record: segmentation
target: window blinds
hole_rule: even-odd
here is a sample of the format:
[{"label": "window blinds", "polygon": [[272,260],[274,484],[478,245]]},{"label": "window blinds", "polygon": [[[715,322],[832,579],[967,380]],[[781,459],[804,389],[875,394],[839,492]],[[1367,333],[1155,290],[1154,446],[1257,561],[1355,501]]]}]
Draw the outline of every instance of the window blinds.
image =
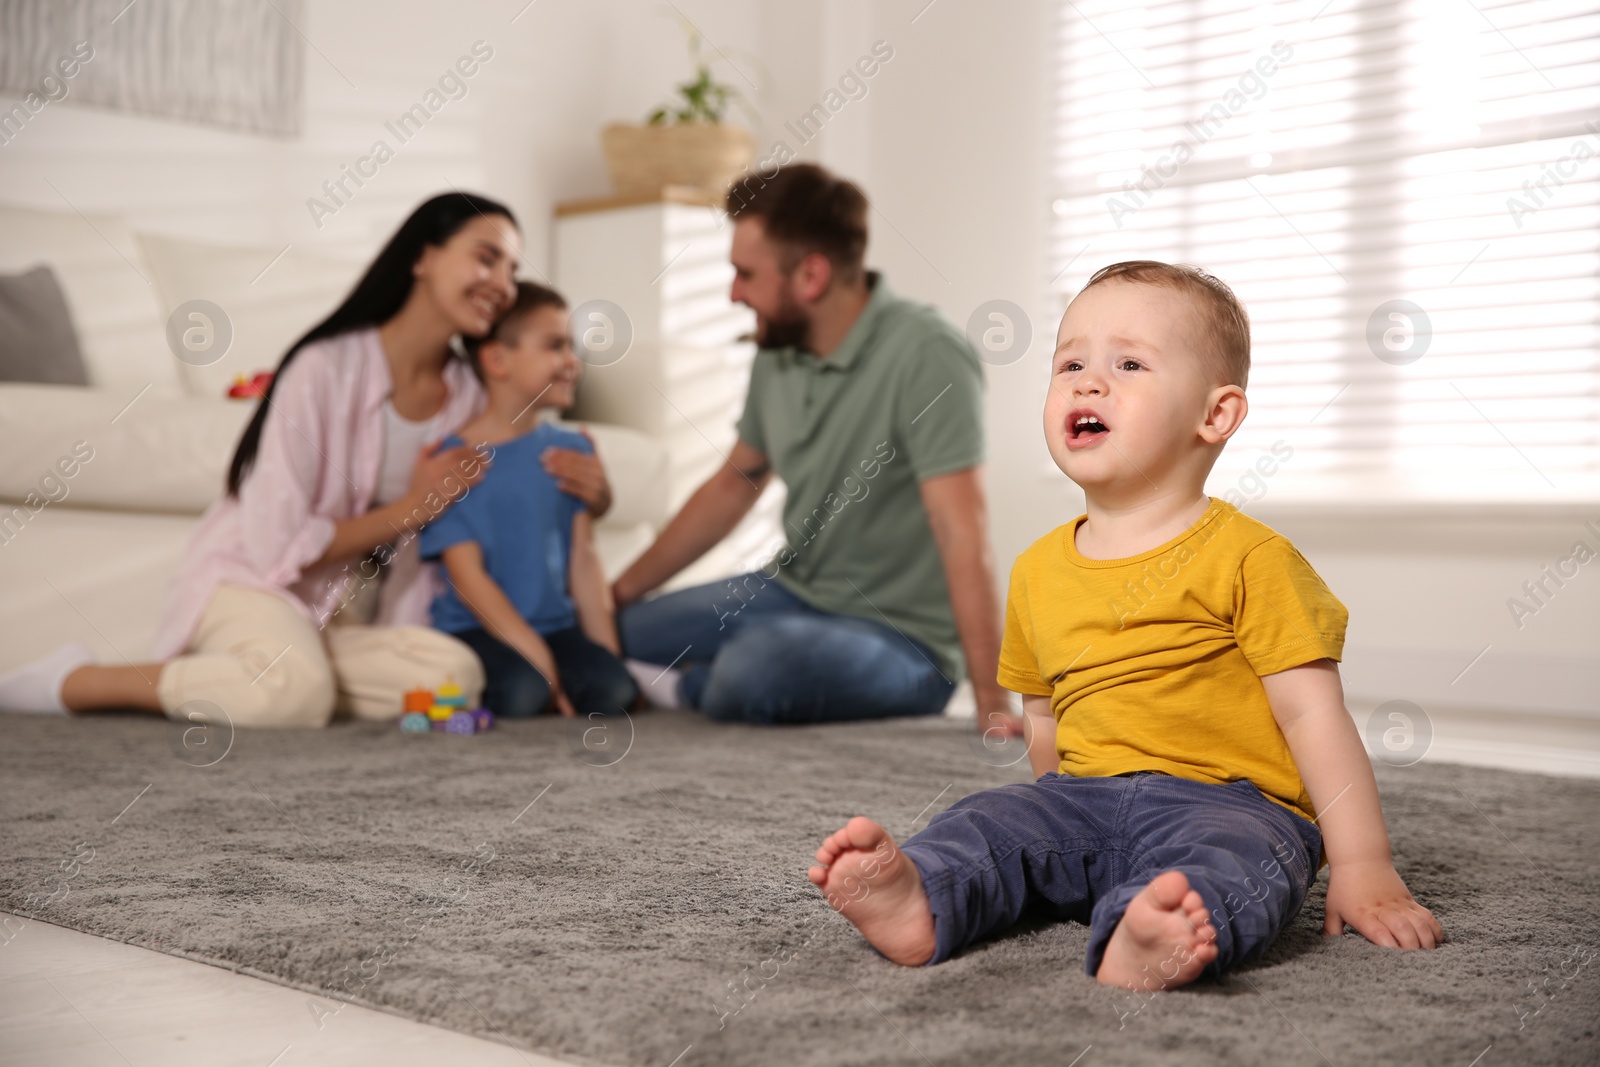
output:
[{"label": "window blinds", "polygon": [[1099,266],[1134,257],[1196,263],[1231,284],[1251,313],[1254,343],[1249,415],[1209,486],[1217,495],[1278,444],[1271,493],[1320,501],[1600,501],[1600,6],[1562,2],[1312,0],[1304,4],[1201,0],[1132,4],[1108,0],[1062,0],[1057,20],[1052,287],[1069,298]]}]

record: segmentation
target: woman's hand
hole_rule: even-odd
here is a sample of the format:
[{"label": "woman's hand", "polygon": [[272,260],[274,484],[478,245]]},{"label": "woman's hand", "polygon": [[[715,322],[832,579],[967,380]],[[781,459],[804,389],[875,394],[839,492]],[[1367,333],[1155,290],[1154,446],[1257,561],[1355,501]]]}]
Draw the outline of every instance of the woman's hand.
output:
[{"label": "woman's hand", "polygon": [[[489,466],[489,460],[472,447],[462,445],[446,449],[441,442],[423,449],[415,463],[406,497],[413,508],[419,505],[434,513],[434,507],[425,502],[431,497],[439,497],[448,502],[445,507],[456,502],[483,479]],[[442,506],[435,515],[444,511]]]},{"label": "woman's hand", "polygon": [[[594,518],[599,519],[609,510],[613,501],[611,489],[602,463],[597,453],[586,453],[570,449],[548,448],[541,455],[541,461],[546,472],[557,480],[558,488],[582,500]],[[593,444],[593,439],[585,428],[579,431]]]},{"label": "woman's hand", "polygon": [[405,495],[386,504],[374,506],[364,513],[334,522],[333,536],[313,566],[364,555],[379,545],[402,543],[421,527],[437,518],[484,478],[489,459],[472,448],[461,446],[446,450],[438,443],[423,449],[414,464],[410,483]]}]

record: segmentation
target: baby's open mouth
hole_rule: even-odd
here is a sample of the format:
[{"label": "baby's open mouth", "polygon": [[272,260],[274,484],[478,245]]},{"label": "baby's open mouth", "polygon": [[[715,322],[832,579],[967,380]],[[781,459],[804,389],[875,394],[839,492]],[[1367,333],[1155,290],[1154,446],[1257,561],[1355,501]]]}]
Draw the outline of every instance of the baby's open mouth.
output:
[{"label": "baby's open mouth", "polygon": [[1075,441],[1086,441],[1098,435],[1109,433],[1109,428],[1103,423],[1098,415],[1091,412],[1077,412],[1069,420],[1068,432],[1069,438]]}]

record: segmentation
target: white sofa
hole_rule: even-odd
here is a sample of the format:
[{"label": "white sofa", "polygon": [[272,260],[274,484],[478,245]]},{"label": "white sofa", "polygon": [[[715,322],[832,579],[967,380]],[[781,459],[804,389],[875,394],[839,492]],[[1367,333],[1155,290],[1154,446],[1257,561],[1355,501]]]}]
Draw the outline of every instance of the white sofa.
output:
[{"label": "white sofa", "polygon": [[[222,492],[226,464],[254,403],[224,399],[233,377],[273,368],[289,344],[334,307],[363,266],[272,248],[219,247],[137,233],[119,218],[0,208],[0,272],[18,272],[44,262],[53,268],[67,298],[91,383],[88,387],[0,384],[0,671],[30,660],[71,639],[87,642],[105,662],[140,661],[149,651],[167,583],[201,512]],[[613,485],[615,504],[597,528],[601,555],[613,576],[641,551],[667,516],[667,453],[635,429],[589,424]],[[234,341],[222,361],[196,368],[178,360],[166,346],[165,323],[169,310],[194,297],[221,305],[233,323]]]}]

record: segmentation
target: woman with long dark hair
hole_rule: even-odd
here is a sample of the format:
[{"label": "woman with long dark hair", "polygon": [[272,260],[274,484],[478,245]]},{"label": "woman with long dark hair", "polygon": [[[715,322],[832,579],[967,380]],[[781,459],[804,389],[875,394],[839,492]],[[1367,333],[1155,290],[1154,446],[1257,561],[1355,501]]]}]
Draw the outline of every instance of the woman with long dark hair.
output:
[{"label": "woman with long dark hair", "polygon": [[485,335],[512,299],[521,238],[511,211],[490,199],[455,191],[425,201],[398,229],[341,305],[288,350],[239,443],[227,473],[227,492],[202,518],[169,591],[150,664],[118,666],[95,665],[86,646],[74,645],[0,679],[0,707],[49,712],[138,707],[181,719],[226,719],[236,725],[321,726],[338,710],[368,720],[398,716],[404,691],[456,682],[474,702],[483,684],[482,666],[467,645],[426,627],[432,572],[417,556],[416,532],[480,480],[488,460],[466,448],[440,449],[436,444],[482,409],[482,388],[452,345],[457,335]]}]

